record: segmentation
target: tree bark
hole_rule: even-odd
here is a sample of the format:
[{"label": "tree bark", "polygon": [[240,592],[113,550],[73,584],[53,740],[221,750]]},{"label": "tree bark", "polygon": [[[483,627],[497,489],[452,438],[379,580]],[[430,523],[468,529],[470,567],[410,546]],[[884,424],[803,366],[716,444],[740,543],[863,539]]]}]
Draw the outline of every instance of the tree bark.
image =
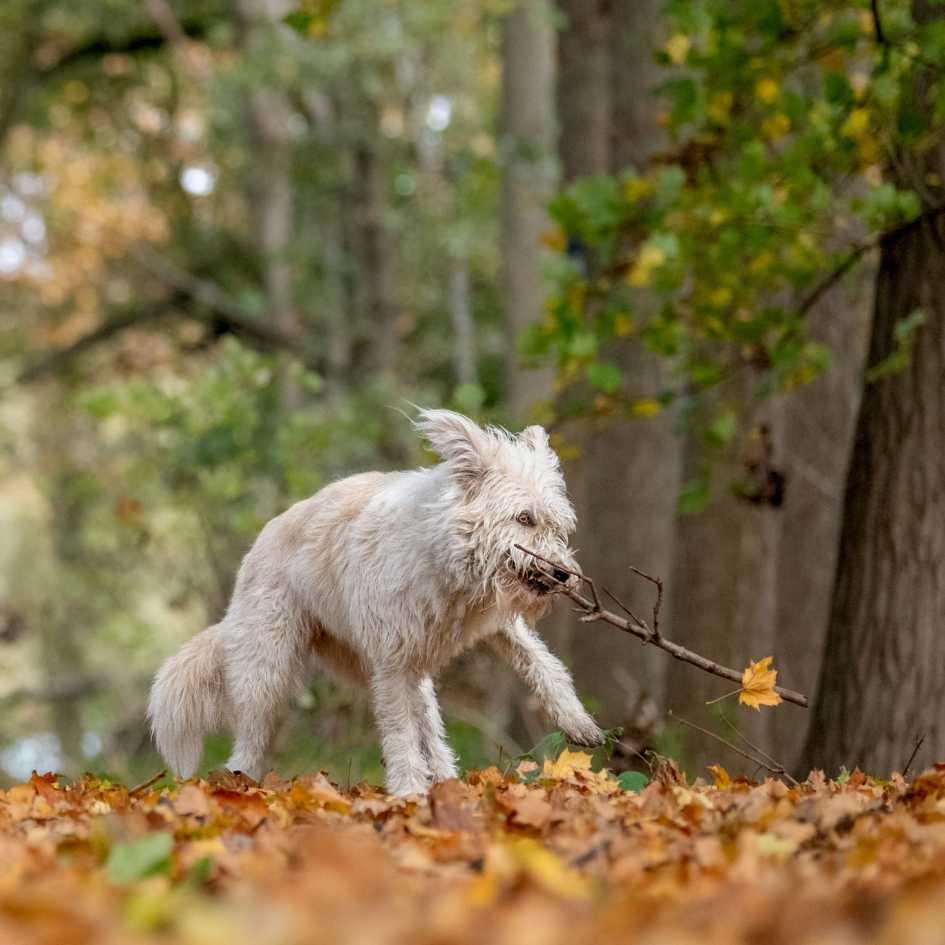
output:
[{"label": "tree bark", "polygon": [[[568,23],[560,33],[558,97],[561,157],[567,179],[602,173],[617,173],[630,165],[641,169],[664,142],[656,117],[657,103],[651,91],[659,79],[653,53],[659,42],[659,0],[614,0],[608,3],[580,1],[560,4]],[[680,481],[681,442],[672,429],[671,415],[648,420],[624,418],[586,422],[566,434],[581,451],[576,461],[567,465],[568,482],[579,513],[582,567],[624,600],[645,605],[653,591],[627,568],[628,563],[669,579],[672,559],[676,495]],[[641,695],[660,702],[666,665],[661,655],[637,648],[606,630],[582,632],[578,646],[572,637],[571,655],[580,688],[594,695],[606,724],[634,725]],[[620,366],[628,398],[649,396],[660,387],[664,368],[632,338],[613,343],[602,354]],[[573,626],[570,614],[558,619]]]},{"label": "tree bark", "polygon": [[559,127],[559,151],[564,179],[570,181],[580,177],[607,172],[611,165],[611,60],[609,0],[559,0],[558,6],[563,22],[558,33],[557,107]]},{"label": "tree bark", "polygon": [[[748,480],[748,465],[761,458],[763,467],[779,461],[778,435],[781,405],[768,402],[745,424],[756,431],[766,427],[772,440],[769,454],[761,440],[750,434],[714,471],[722,492],[704,512],[679,517],[676,538],[676,552],[670,585],[673,591],[668,632],[676,641],[728,666],[742,667],[773,652],[776,628],[778,543],[783,510],[768,502],[751,502],[733,492],[732,484]],[[735,688],[675,663],[668,668],[665,703],[675,714],[731,738],[731,731],[714,717],[706,703]],[[720,761],[750,775],[743,760],[736,756],[720,758],[719,743],[687,729],[683,761],[694,774],[704,774],[705,765]],[[737,717],[737,728],[767,751],[771,714],[741,710]],[[694,475],[702,450],[691,438],[686,444],[687,479]],[[724,394],[735,403],[748,402],[748,378]],[[716,711],[734,717],[736,706],[734,697],[717,704]],[[781,682],[795,689],[794,681],[782,677]],[[788,706],[782,711],[795,713],[805,711]]]},{"label": "tree bark", "polygon": [[[811,696],[815,693],[830,610],[830,600],[839,544],[844,483],[851,452],[855,420],[862,392],[862,378],[870,316],[869,292],[875,273],[863,270],[845,287],[826,296],[810,314],[813,336],[828,345],[834,353],[831,367],[823,376],[785,398],[782,411],[783,437],[782,467],[788,484],[778,545],[775,662],[781,681]],[[792,771],[804,748],[811,714],[788,709],[771,713],[771,754]]]},{"label": "tree bark", "polygon": [[[246,107],[253,165],[252,169],[251,192],[257,238],[262,259],[264,290],[275,327],[287,336],[301,338],[302,327],[295,301],[292,256],[295,205],[294,178],[295,138],[291,126],[292,109],[285,92],[274,85],[255,85],[246,91]],[[281,0],[238,0],[236,9],[246,55],[257,60],[271,50],[274,31],[282,29],[278,20],[285,11]],[[298,407],[301,400],[301,391],[284,371],[281,384],[283,402],[288,407]]]},{"label": "tree bark", "polygon": [[[945,473],[945,220],[933,213],[882,242],[867,363],[877,365],[897,349],[896,326],[917,309],[925,313],[926,323],[916,330],[910,361],[901,372],[867,385],[859,413],[844,502],[842,534],[826,646],[804,767],[858,766],[878,776],[903,767],[920,737],[925,737],[914,763],[914,771],[945,756],[942,683],[945,673]],[[905,155],[890,178],[902,188],[923,180],[924,210],[942,206],[945,175],[945,141],[938,139],[920,155]],[[926,23],[943,17],[941,8],[930,0],[913,2],[915,22]],[[925,108],[929,81],[921,74],[915,82],[913,108]]]},{"label": "tree bark", "polygon": [[500,214],[502,256],[501,285],[506,344],[505,375],[507,408],[517,422],[526,419],[530,408],[551,394],[551,369],[525,370],[519,355],[518,343],[523,329],[541,319],[545,295],[541,270],[541,233],[549,224],[546,207],[554,186],[553,155],[554,139],[552,29],[550,13],[544,0],[521,0],[502,20],[502,53],[503,73],[500,122],[500,143],[502,167]]},{"label": "tree bark", "polygon": [[831,615],[805,765],[835,771],[840,765],[858,766],[878,775],[903,766],[919,736],[926,736],[916,761],[916,768],[945,756],[945,721],[942,716],[942,680],[945,674],[945,532],[945,359],[945,229],[941,219],[929,220],[886,242],[881,251],[868,362],[875,365],[895,350],[895,325],[919,307],[929,319],[918,331],[910,363],[903,372],[867,386],[859,415],[844,503],[843,525]]}]

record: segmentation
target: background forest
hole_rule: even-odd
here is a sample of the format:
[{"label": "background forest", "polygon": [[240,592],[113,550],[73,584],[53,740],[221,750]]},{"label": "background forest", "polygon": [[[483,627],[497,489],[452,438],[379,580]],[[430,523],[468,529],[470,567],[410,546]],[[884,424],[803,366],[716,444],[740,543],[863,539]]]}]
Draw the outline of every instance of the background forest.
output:
[{"label": "background forest", "polygon": [[[709,760],[747,771],[742,759],[668,718],[667,710],[730,738],[733,726],[790,769],[900,769],[921,739],[916,769],[945,755],[945,304],[945,6],[931,0],[307,0],[6,0],[0,7],[0,712],[0,767],[7,780],[28,777],[31,769],[102,772],[135,780],[159,768],[142,716],[150,677],[160,660],[222,612],[240,559],[266,519],[340,474],[428,462],[402,413],[412,404],[445,405],[515,428],[537,419],[552,429],[577,509],[583,569],[645,613],[653,591],[628,565],[664,578],[663,634],[730,666],[773,655],[781,683],[809,694],[812,706],[750,712],[718,697],[732,687],[600,624],[581,624],[563,603],[542,627],[604,726],[625,728],[616,767],[652,747],[697,772]],[[546,734],[547,724],[489,652],[474,652],[452,671],[442,695],[452,737],[467,765],[520,754]],[[298,701],[278,747],[282,774],[324,768],[337,780],[382,779],[365,695],[319,680]]]}]

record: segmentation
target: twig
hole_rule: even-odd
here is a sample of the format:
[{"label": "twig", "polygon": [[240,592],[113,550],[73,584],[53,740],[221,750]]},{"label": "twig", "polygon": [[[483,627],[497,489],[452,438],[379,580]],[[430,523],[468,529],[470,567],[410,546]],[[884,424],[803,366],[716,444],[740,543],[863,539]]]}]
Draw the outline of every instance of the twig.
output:
[{"label": "twig", "polygon": [[876,41],[883,46],[888,46],[888,41],[884,32],[880,13],[878,0],[871,0],[871,9]]},{"label": "twig", "polygon": [[747,746],[759,756],[767,760],[770,764],[783,769],[783,766],[775,759],[769,755],[762,749],[751,741],[722,713],[719,717],[723,721],[737,737],[741,739]]},{"label": "twig", "polygon": [[925,739],[926,735],[923,733],[919,738],[902,772],[903,779],[905,778]]},{"label": "twig", "polygon": [[[523,546],[515,544],[516,548],[547,564],[554,570],[559,570],[578,577],[592,588],[593,600],[587,597],[554,576],[553,572],[542,569],[542,574],[557,585],[559,591],[576,603],[588,621],[601,620],[665,651],[678,660],[694,665],[713,675],[741,684],[743,674],[698,654],[653,632],[651,628],[641,621],[622,617],[601,607],[593,581],[586,576],[566,569]],[[809,704],[807,697],[799,692],[778,686],[773,689],[786,701],[806,708]]]},{"label": "twig", "polygon": [[654,584],[657,590],[657,597],[652,611],[653,617],[653,624],[652,631],[655,636],[659,637],[659,617],[661,609],[663,597],[663,582],[661,578],[652,576],[631,564],[630,570],[646,580]]},{"label": "twig", "polygon": [[133,796],[147,789],[159,781],[167,775],[167,769],[162,769],[145,781],[137,785],[129,790],[129,796]]},{"label": "twig", "polygon": [[761,758],[752,755],[718,735],[675,714],[670,709],[667,716],[681,723],[724,745],[737,754],[775,775],[783,777],[794,786],[798,786],[798,782],[779,763],[771,764]]}]

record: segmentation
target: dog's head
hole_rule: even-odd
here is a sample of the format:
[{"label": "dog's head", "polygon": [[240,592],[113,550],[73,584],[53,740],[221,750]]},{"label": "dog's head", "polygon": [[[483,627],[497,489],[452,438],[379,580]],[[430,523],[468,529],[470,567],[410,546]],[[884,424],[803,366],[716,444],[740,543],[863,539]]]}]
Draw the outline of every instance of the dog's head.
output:
[{"label": "dog's head", "polygon": [[[577,520],[567,493],[558,457],[550,446],[545,429],[532,425],[517,435],[495,427],[483,428],[465,416],[446,410],[422,410],[415,425],[443,461],[450,484],[443,513],[451,518],[454,534],[449,537],[455,561],[470,582],[517,610],[539,614],[549,605],[550,592],[561,585],[548,575],[553,572],[560,582],[576,585],[578,568],[568,544]],[[520,545],[546,558],[544,562],[521,550]]]}]

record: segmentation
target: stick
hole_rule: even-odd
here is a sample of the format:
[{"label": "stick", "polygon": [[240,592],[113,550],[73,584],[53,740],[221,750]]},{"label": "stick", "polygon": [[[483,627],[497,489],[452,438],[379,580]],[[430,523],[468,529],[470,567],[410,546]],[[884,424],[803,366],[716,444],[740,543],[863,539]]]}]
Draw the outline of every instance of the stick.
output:
[{"label": "stick", "polygon": [[925,734],[922,734],[917,741],[915,746],[903,770],[902,775],[905,778],[919,750],[925,739]]},{"label": "stick", "polygon": [[[692,664],[713,675],[741,684],[743,674],[709,659],[665,638],[641,620],[628,619],[602,608],[592,579],[577,572],[571,571],[516,543],[515,547],[551,567],[579,578],[590,587],[593,600],[566,586],[565,582],[557,579],[552,572],[541,569],[543,575],[557,585],[559,591],[577,604],[583,614],[581,618],[583,622],[603,621],[665,651],[678,660]],[[807,697],[802,693],[776,685],[773,689],[786,701],[807,708],[809,704]],[[662,596],[660,592],[654,611],[654,626],[658,626],[658,610]]]},{"label": "stick", "polygon": [[718,735],[687,720],[674,714],[670,709],[667,714],[671,718],[717,741],[742,757],[756,764],[759,768],[763,768],[771,773],[785,778],[794,786],[798,786],[798,782],[779,764],[772,765],[758,757],[752,755]]},{"label": "stick", "polygon": [[129,796],[133,796],[144,791],[166,776],[168,770],[162,769],[145,781],[137,785],[129,790]]}]

